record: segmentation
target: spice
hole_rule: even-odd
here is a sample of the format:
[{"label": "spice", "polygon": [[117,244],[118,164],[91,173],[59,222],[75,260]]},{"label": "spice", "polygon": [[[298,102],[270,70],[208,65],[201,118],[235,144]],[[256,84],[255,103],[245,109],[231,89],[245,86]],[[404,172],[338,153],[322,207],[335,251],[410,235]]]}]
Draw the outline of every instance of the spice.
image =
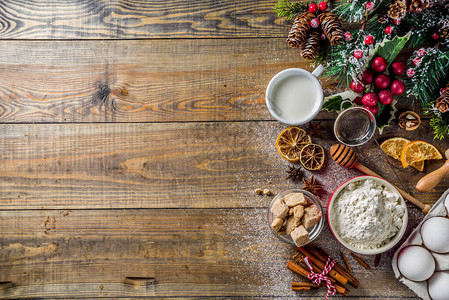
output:
[{"label": "spice", "polygon": [[419,115],[412,111],[408,111],[401,113],[398,118],[398,122],[400,127],[410,131],[417,129],[421,123],[421,119],[420,119]]},{"label": "spice", "polygon": [[295,168],[294,166],[289,166],[289,170],[285,172],[288,173],[288,176],[286,177],[287,181],[288,179],[292,179],[292,181],[299,181],[303,178],[303,174],[302,174],[300,166],[299,168]]},{"label": "spice", "polygon": [[263,190],[263,194],[268,196],[271,195],[272,195],[272,194],[271,190],[270,190],[266,188],[266,189]]},{"label": "spice", "polygon": [[366,269],[371,269],[371,268],[363,259],[352,253],[351,252],[351,256],[361,265]]},{"label": "spice", "polygon": [[258,188],[254,190],[255,194],[260,195],[262,194],[262,190]]},{"label": "spice", "polygon": [[322,185],[318,183],[314,176],[312,176],[309,181],[304,178],[303,177],[303,181],[304,185],[302,189],[303,189],[310,192],[316,196],[318,196],[319,191],[322,190]]},{"label": "spice", "polygon": [[348,271],[352,273],[352,268],[351,268],[347,259],[345,255],[344,256],[344,252],[342,252],[341,255],[344,262],[348,270]]},{"label": "spice", "polygon": [[381,260],[381,254],[377,254],[375,258],[374,267],[376,267],[376,269],[379,265]]},{"label": "spice", "polygon": [[322,138],[322,133],[324,130],[321,126],[321,121],[316,121],[318,122],[310,122],[308,127],[306,130],[307,134],[310,136],[315,136],[321,138]]}]

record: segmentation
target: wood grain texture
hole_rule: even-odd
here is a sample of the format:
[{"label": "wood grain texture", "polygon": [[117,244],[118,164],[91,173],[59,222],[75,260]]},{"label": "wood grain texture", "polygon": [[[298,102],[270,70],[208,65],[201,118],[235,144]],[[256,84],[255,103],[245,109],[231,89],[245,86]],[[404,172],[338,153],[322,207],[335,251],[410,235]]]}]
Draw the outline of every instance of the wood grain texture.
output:
[{"label": "wood grain texture", "polygon": [[[2,209],[33,209],[48,208],[61,209],[84,208],[202,208],[225,207],[259,207],[267,205],[270,197],[254,195],[254,188],[270,188],[275,194],[283,189],[303,185],[285,180],[288,163],[278,155],[275,145],[276,136],[287,126],[274,122],[251,122],[124,124],[57,124],[1,125],[0,182]],[[361,173],[356,170],[343,169],[327,157],[325,167],[319,172],[304,172],[306,177],[315,176],[325,187],[321,197],[324,205],[329,194],[342,182]],[[396,171],[410,192],[427,203],[433,203],[449,186],[449,181],[445,180],[431,193],[414,193],[414,185],[423,174],[411,168],[396,167]],[[400,184],[384,160],[381,153],[372,142],[359,149],[361,162],[394,183]],[[433,143],[443,152],[448,146],[447,141],[432,141],[431,136],[425,136],[430,130],[426,119],[420,129],[411,133],[392,129],[395,134],[413,139],[424,139]],[[323,126],[327,131],[322,139],[313,138],[314,142],[324,145],[326,152],[335,141],[332,132],[333,121],[323,121]],[[427,162],[426,173],[440,166],[442,161]]]},{"label": "wood grain texture", "polygon": [[156,38],[190,38],[205,37],[209,38],[246,37],[262,37],[285,36],[288,26],[277,20],[273,9],[275,2],[267,0],[257,1],[244,0],[240,1],[225,0],[219,2],[211,0],[203,1],[196,1],[178,0],[172,1],[150,0],[111,0],[107,1],[83,0],[24,1],[18,0],[1,1],[0,8],[0,38],[17,39],[135,39]]},{"label": "wood grain texture", "polygon": [[[299,67],[312,70],[308,63],[300,60],[298,50],[289,48],[283,39],[246,39],[200,40],[107,41],[4,41],[0,45],[0,122],[137,122],[259,120],[272,119],[265,105],[265,90],[270,79],[281,70],[292,67]],[[324,87],[330,92],[330,86],[325,83]],[[330,115],[323,111],[321,118]]]},{"label": "wood grain texture", "polygon": [[[256,209],[203,209],[97,210],[50,211],[40,210],[7,212],[0,210],[0,229],[2,233],[0,253],[0,281],[12,281],[17,285],[0,291],[0,298],[77,298],[150,296],[159,297],[218,297],[260,296],[293,299],[299,296],[323,297],[324,290],[308,293],[295,293],[290,291],[290,283],[301,279],[286,269],[286,262],[295,252],[294,247],[281,243],[270,232],[266,223],[266,208]],[[355,276],[360,280],[360,289],[351,289],[351,297],[369,298],[413,297],[413,293],[395,279],[390,267],[393,250],[385,254],[379,267],[371,271],[366,271],[352,261]],[[331,236],[330,231],[326,229],[321,235],[317,243],[336,257],[343,249]],[[130,284],[128,277],[138,277],[141,284]],[[46,229],[48,218],[54,225],[50,230]],[[382,288],[372,289],[372,281]],[[370,263],[375,257],[365,257]]]}]

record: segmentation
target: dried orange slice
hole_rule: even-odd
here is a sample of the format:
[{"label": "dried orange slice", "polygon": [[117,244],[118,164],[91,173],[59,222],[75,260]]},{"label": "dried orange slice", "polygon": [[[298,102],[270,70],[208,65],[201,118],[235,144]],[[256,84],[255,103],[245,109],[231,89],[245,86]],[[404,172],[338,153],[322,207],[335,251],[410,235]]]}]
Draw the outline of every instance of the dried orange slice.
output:
[{"label": "dried orange slice", "polygon": [[[401,158],[402,152],[406,144],[410,143],[410,141],[404,138],[398,137],[394,137],[396,138],[391,138],[387,140],[380,144],[381,149],[388,155],[400,161],[401,161]],[[410,165],[420,171],[423,171],[424,167],[424,160],[420,161],[416,161]]]},{"label": "dried orange slice", "polygon": [[321,169],[324,163],[325,158],[325,154],[324,149],[319,145],[313,144],[309,144],[304,146],[301,150],[299,155],[301,164],[307,169],[310,170],[317,170]]},{"label": "dried orange slice", "polygon": [[287,128],[281,132],[277,138],[276,142],[276,146],[279,153],[283,158],[290,162],[297,162],[299,159],[299,153],[302,147],[307,144],[311,144],[311,139],[303,129],[294,126]]},{"label": "dried orange slice", "polygon": [[443,158],[440,152],[432,145],[426,142],[422,141],[414,141],[406,144],[402,152],[401,157],[401,161],[404,168],[414,163],[421,161],[433,159],[441,159]]}]

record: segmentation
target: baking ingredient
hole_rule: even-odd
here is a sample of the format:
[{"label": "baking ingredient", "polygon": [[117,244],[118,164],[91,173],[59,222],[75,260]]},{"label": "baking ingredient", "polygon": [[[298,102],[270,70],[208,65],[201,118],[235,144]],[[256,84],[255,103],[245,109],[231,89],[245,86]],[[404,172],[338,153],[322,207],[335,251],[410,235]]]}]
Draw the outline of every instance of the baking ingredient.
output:
[{"label": "baking ingredient", "polygon": [[405,210],[401,203],[399,195],[395,193],[380,183],[372,179],[363,179],[358,181],[352,182],[342,189],[336,197],[333,204],[331,211],[333,222],[332,226],[334,231],[347,243],[356,248],[363,249],[376,249],[388,243],[399,231],[403,224],[403,218]]},{"label": "baking ingredient", "polygon": [[409,279],[413,281],[423,281],[428,279],[434,273],[435,269],[435,261],[433,257],[429,251],[422,247],[418,246],[410,246],[403,249],[399,254],[397,264],[398,264],[398,268],[402,275]]},{"label": "baking ingredient", "polygon": [[436,159],[441,159],[443,158],[440,152],[432,145],[426,142],[422,141],[414,141],[405,145],[401,155],[401,161],[404,168],[416,162],[420,161]]},{"label": "baking ingredient", "polygon": [[[403,149],[410,141],[404,138],[398,137],[394,137],[396,138],[391,138],[387,140],[386,140],[380,144],[381,149],[388,155],[400,161]],[[424,167],[424,161],[418,161],[413,163],[410,165],[420,171],[423,171]]]},{"label": "baking ingredient", "polygon": [[449,193],[446,197],[444,204],[445,204],[446,209],[448,213],[448,217],[449,215]]},{"label": "baking ingredient", "polygon": [[420,119],[419,115],[412,111],[408,111],[401,113],[398,117],[398,123],[400,127],[406,129],[407,131],[411,131],[417,129],[421,123],[421,119]]},{"label": "baking ingredient", "polygon": [[272,195],[272,193],[270,189],[265,188],[263,191],[263,194],[268,196],[271,195]]},{"label": "baking ingredient", "polygon": [[449,271],[444,271],[446,272],[435,272],[435,273],[428,281],[428,290],[430,297],[434,300],[447,300],[449,296]]},{"label": "baking ingredient", "polygon": [[260,188],[256,188],[254,191],[257,195],[261,195],[262,194],[262,190]]},{"label": "baking ingredient", "polygon": [[309,181],[304,178],[303,179],[304,186],[301,188],[303,189],[310,192],[316,196],[318,196],[319,191],[322,190],[322,185],[318,183],[314,176],[312,176]]},{"label": "baking ingredient", "polygon": [[289,166],[289,170],[287,171],[288,175],[286,178],[286,179],[290,179],[293,181],[300,181],[303,177],[303,175],[300,168],[297,168],[293,166]]},{"label": "baking ingredient", "polygon": [[320,170],[322,167],[324,163],[325,158],[325,154],[324,150],[320,145],[312,144],[308,144],[303,147],[300,151],[299,155],[301,164],[307,169],[310,170]]},{"label": "baking ingredient", "polygon": [[277,138],[276,142],[276,146],[279,153],[283,158],[290,162],[297,162],[299,159],[299,152],[302,147],[307,144],[311,143],[311,139],[304,130],[298,127],[293,126],[285,129],[281,132]]},{"label": "baking ingredient", "polygon": [[421,234],[423,241],[424,245],[430,250],[434,252],[441,253],[449,253],[449,219],[444,217],[433,217],[426,220],[422,225],[421,230]]},{"label": "baking ingredient", "polygon": [[350,253],[353,258],[363,267],[368,270],[372,269],[371,268],[363,259],[351,252],[352,253]]}]

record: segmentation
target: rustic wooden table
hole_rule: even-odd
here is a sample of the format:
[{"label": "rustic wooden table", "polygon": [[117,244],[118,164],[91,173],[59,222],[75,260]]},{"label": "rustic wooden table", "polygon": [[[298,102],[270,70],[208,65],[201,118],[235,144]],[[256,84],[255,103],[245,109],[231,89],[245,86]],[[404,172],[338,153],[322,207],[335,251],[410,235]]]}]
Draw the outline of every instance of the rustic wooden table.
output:
[{"label": "rustic wooden table", "polygon": [[[267,206],[272,197],[254,195],[254,188],[269,188],[274,192],[299,185],[285,180],[288,163],[278,155],[275,146],[276,135],[286,126],[273,120],[265,108],[264,93],[270,77],[288,67],[312,68],[284,40],[290,26],[276,18],[272,10],[275,0],[246,1],[197,1],[77,0],[31,1],[6,0],[0,2],[0,129],[1,133],[0,174],[0,298],[123,298],[146,297],[169,298],[226,298],[262,297],[289,299],[323,297],[324,291],[298,294],[290,291],[290,282],[300,279],[285,268],[286,261],[296,251],[271,235],[266,220]],[[414,294],[394,278],[391,268],[393,250],[385,254],[378,269],[367,271],[351,260],[355,276],[361,280],[360,289],[350,289],[354,298],[415,298]],[[321,200],[324,207],[330,192],[344,180],[361,173],[342,169],[329,159],[324,169],[313,174],[326,186]],[[362,162],[395,183],[399,183],[372,142],[358,149]],[[397,172],[410,192],[427,203],[433,203],[449,185],[448,179],[430,193],[418,194],[413,187],[423,173],[397,167]],[[413,133],[400,130],[395,122],[383,133],[433,142],[442,152],[449,146],[448,142],[433,141],[428,119]],[[342,248],[332,236],[327,226],[316,243],[339,259]],[[335,141],[331,131],[335,114],[320,113],[319,118],[327,132],[316,141],[327,148]],[[418,208],[409,206],[410,222],[407,235],[424,217]],[[431,162],[426,165],[426,173],[436,169],[442,162]],[[329,84],[322,82],[328,94],[336,90]],[[372,264],[373,257],[364,257]]]}]

